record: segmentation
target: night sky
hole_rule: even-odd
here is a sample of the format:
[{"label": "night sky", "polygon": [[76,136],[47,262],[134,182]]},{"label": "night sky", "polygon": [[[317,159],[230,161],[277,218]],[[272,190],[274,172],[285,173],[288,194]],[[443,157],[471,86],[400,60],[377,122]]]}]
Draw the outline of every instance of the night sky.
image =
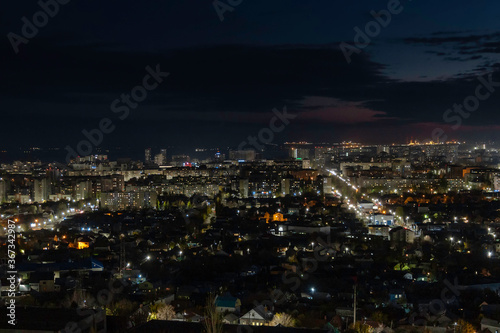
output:
[{"label": "night sky", "polygon": [[[212,1],[198,0],[138,1],[124,0],[91,1],[73,0],[59,7],[59,12],[26,44],[21,43],[16,55],[7,35],[11,32],[22,36],[23,16],[32,22],[34,14],[42,9],[36,1],[9,1],[0,2],[0,28],[3,35],[1,46],[0,104],[2,122],[0,147],[8,150],[21,146],[59,147],[74,146],[84,138],[82,131],[97,128],[102,117],[111,119],[116,129],[103,137],[102,147],[124,146],[139,151],[147,146],[184,147],[236,146],[249,135],[256,135],[261,128],[268,126],[274,108],[298,115],[285,130],[275,135],[274,143],[296,140],[327,142],[350,140],[372,143],[407,142],[411,139],[430,139],[432,130],[438,127],[444,130],[450,139],[483,140],[498,140],[500,124],[500,86],[458,127],[443,121],[445,111],[474,93],[480,75],[486,78],[490,73],[499,83],[500,23],[500,3],[493,1],[401,1],[400,10],[348,63],[339,45],[342,41],[354,45],[355,26],[364,31],[366,24],[374,19],[370,12],[386,9],[390,1],[282,0],[245,0],[224,13],[221,21]],[[111,109],[112,102],[141,83],[147,73],[146,66],[157,66],[170,75],[122,120]]]}]

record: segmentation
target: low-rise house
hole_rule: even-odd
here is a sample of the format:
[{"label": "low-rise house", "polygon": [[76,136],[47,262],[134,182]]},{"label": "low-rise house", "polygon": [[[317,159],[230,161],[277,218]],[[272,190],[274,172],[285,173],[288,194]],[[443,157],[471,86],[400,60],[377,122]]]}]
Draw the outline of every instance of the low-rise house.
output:
[{"label": "low-rise house", "polygon": [[335,311],[336,315],[340,316],[342,319],[343,320],[349,319],[354,317],[354,309],[349,307],[337,307]]},{"label": "low-rise house", "polygon": [[413,243],[415,238],[415,232],[411,230],[406,228],[400,227],[396,227],[392,229],[391,229],[389,233],[390,235],[390,241],[393,243]]},{"label": "low-rise house", "polygon": [[54,273],[50,272],[35,272],[31,274],[28,281],[29,285],[29,289],[32,290],[37,291],[41,293],[50,292],[55,292],[60,291],[60,286],[55,283]]},{"label": "low-rise house", "polygon": [[232,313],[230,313],[225,316],[224,315],[223,322],[226,324],[238,324],[238,321],[239,317]]},{"label": "low-rise house", "polygon": [[153,292],[154,288],[153,284],[151,282],[147,281],[144,282],[139,284],[138,287],[139,290],[144,293],[149,293]]},{"label": "low-rise house", "polygon": [[77,261],[62,261],[47,263],[23,262],[18,265],[17,268],[19,275],[23,277],[23,279],[30,275],[34,272],[53,272],[55,277],[55,278],[59,278],[62,273],[73,271],[79,271],[83,272],[88,271],[99,272],[103,271],[104,267],[102,263],[97,260],[93,258],[88,258]]},{"label": "low-rise house", "polygon": [[389,291],[389,301],[392,302],[400,302],[404,300],[406,298],[404,290],[400,289],[393,289]]},{"label": "low-rise house", "polygon": [[240,317],[239,322],[241,325],[245,325],[260,326],[267,325],[272,320],[273,316],[272,312],[270,312],[267,308],[262,305],[259,305],[246,313]]},{"label": "low-rise house", "polygon": [[500,313],[500,304],[489,304],[485,302],[483,302],[480,306],[481,313],[485,316],[487,316],[487,317],[495,315],[496,313]]},{"label": "low-rise house", "polygon": [[496,320],[491,319],[484,317],[481,321],[481,331],[483,331],[495,333],[500,332],[500,322],[499,322]]},{"label": "low-rise house", "polygon": [[199,322],[203,321],[204,317],[193,312],[187,311],[178,314],[178,320],[181,320],[189,322]]}]

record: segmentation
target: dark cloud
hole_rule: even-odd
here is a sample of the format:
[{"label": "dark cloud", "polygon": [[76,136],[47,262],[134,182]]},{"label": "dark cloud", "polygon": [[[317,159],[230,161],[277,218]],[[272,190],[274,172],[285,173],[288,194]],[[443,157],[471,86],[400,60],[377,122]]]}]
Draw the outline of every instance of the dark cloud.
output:
[{"label": "dark cloud", "polygon": [[440,36],[444,35],[448,36],[449,35],[464,34],[474,32],[471,30],[467,30],[465,31],[440,31],[431,33],[432,36]]},{"label": "dark cloud", "polygon": [[[464,24],[462,31],[448,31],[458,19],[453,15],[438,15],[450,6],[440,3],[432,4],[432,9],[414,1],[400,14],[348,64],[336,41],[353,41],[353,26],[363,27],[372,17],[369,11],[383,9],[366,0],[341,4],[337,1],[321,0],[313,3],[296,0],[244,1],[220,23],[211,1],[174,1],[140,5],[132,0],[110,0],[97,5],[72,1],[16,55],[5,37],[0,43],[0,106],[4,123],[20,126],[7,126],[0,136],[5,145],[73,145],[82,138],[81,130],[95,127],[101,117],[117,117],[109,111],[111,102],[141,82],[147,65],[159,65],[171,74],[126,120],[117,122],[117,130],[105,138],[104,146],[142,147],[165,141],[172,145],[234,145],[249,135],[254,135],[268,122],[272,109],[286,107],[300,116],[276,138],[276,142],[299,139],[326,141],[344,139],[387,141],[421,136],[428,137],[424,124],[440,124],[444,111],[474,92],[477,77],[498,70],[498,62],[494,57],[499,51],[500,35],[489,24],[472,29]],[[0,5],[0,30],[5,36],[9,31],[19,32],[23,15],[29,16],[39,9],[37,3],[5,2]],[[500,101],[500,94],[493,94],[467,122],[468,133],[500,120],[496,107]],[[422,17],[414,7],[428,14],[423,19],[434,19],[433,30],[421,22]],[[472,14],[483,14],[481,8],[459,1]],[[422,52],[426,59],[416,63],[412,58],[414,49]],[[394,79],[409,73],[419,81]],[[455,65],[448,72],[440,73],[441,65]],[[397,62],[403,63],[402,68],[394,68]],[[394,48],[384,49],[389,44]]]},{"label": "dark cloud", "polygon": [[[427,50],[426,53],[433,53],[439,56],[443,56],[448,61],[459,61],[463,62],[485,58],[487,54],[496,54],[500,53],[500,33],[478,34],[470,34],[462,35],[467,32],[439,32],[431,34],[432,37],[417,37],[405,38],[404,42],[408,44],[422,45],[441,48],[440,51],[432,50]],[[441,50],[447,50],[446,52]]]},{"label": "dark cloud", "polygon": [[[436,34],[444,37],[411,37],[403,39],[407,43],[421,44],[430,45],[440,45],[448,43],[460,44],[467,44],[474,43],[479,44],[486,41],[494,40],[498,40],[500,37],[500,33],[494,33],[478,35],[471,34],[467,35],[459,36],[455,36],[456,34],[460,34],[463,32],[447,33],[442,32]],[[435,36],[436,32],[431,35]]]}]

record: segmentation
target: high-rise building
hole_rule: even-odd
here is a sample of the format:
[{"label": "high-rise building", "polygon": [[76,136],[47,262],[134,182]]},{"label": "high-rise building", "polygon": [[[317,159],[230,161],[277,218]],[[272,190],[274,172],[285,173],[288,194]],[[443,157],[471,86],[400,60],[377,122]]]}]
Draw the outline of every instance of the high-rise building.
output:
[{"label": "high-rise building", "polygon": [[120,174],[115,174],[111,176],[110,177],[112,181],[112,185],[113,191],[119,191],[121,192],[125,190],[125,185],[124,176]]},{"label": "high-rise building", "polygon": [[0,180],[0,203],[3,203],[5,201],[7,192],[7,183],[1,177]]},{"label": "high-rise building", "polygon": [[239,191],[242,198],[248,198],[249,190],[249,180],[247,179],[240,179],[239,182]]},{"label": "high-rise building", "polygon": [[92,183],[89,179],[85,181],[77,182],[74,188],[74,198],[77,200],[83,200],[91,197],[92,195]]},{"label": "high-rise building", "polygon": [[[493,176],[493,187],[494,191],[500,191],[500,175],[497,174]],[[0,183],[0,194],[1,192],[1,181]],[[1,201],[1,196],[0,199]]]},{"label": "high-rise building", "polygon": [[293,158],[300,159],[309,159],[309,153],[310,153],[309,149],[305,148],[301,148],[291,147],[289,152],[289,156]]},{"label": "high-rise building", "polygon": [[164,155],[160,153],[161,154],[156,154],[154,160],[155,164],[159,166],[161,166],[165,165],[165,162]]},{"label": "high-rise building", "polygon": [[323,178],[323,194],[332,194],[333,186],[333,181],[332,177],[328,176]]},{"label": "high-rise building", "polygon": [[314,167],[320,169],[325,167],[326,163],[326,159],[328,151],[328,148],[324,147],[315,147],[314,152]]},{"label": "high-rise building", "polygon": [[34,181],[34,185],[33,196],[34,202],[36,202],[40,203],[45,201],[48,200],[50,194],[50,188],[51,184],[49,179],[45,178],[41,178],[43,179],[35,179]]},{"label": "high-rise building", "polygon": [[145,164],[150,164],[152,162],[151,157],[151,148],[147,148],[146,150],[145,148]]},{"label": "high-rise building", "polygon": [[283,196],[288,195],[290,194],[291,182],[291,178],[283,178],[281,182],[281,193]]},{"label": "high-rise building", "polygon": [[153,207],[153,208],[157,206],[157,193],[154,191],[145,191],[141,190],[133,193],[132,206],[140,209]]},{"label": "high-rise building", "polygon": [[160,153],[163,157],[163,161],[165,165],[167,161],[167,149],[162,149],[161,148]]},{"label": "high-rise building", "polygon": [[311,169],[311,161],[308,159],[303,159],[302,162],[302,169]]}]

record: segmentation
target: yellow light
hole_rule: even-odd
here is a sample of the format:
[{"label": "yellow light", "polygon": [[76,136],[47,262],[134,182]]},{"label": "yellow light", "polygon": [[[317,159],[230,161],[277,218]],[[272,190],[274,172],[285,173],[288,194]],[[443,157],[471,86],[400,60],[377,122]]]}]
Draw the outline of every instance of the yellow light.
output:
[{"label": "yellow light", "polygon": [[89,243],[87,242],[78,242],[78,249],[82,249],[89,248]]}]

